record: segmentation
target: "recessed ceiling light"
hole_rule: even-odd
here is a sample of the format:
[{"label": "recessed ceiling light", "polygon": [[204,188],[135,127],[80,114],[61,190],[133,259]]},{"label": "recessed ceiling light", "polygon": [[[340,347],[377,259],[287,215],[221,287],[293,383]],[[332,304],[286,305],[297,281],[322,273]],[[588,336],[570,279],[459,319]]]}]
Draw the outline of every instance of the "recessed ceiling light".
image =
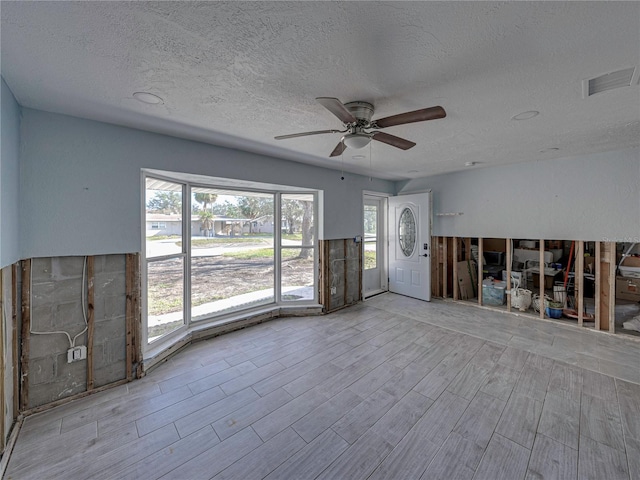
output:
[{"label": "recessed ceiling light", "polygon": [[410,170],[406,173],[412,174],[419,173],[419,171],[417,170]]},{"label": "recessed ceiling light", "polygon": [[471,167],[474,166],[478,164],[479,163],[474,161],[470,161],[463,164],[467,167]]},{"label": "recessed ceiling light", "polygon": [[518,114],[512,117],[512,120],[527,120],[536,117],[541,112],[537,111],[527,111]]},{"label": "recessed ceiling light", "polygon": [[365,155],[360,154],[352,156],[352,159],[358,160],[361,159],[365,159],[366,157]]},{"label": "recessed ceiling light", "polygon": [[156,95],[146,92],[136,92],[132,94],[134,98],[143,103],[150,104],[163,104],[164,100],[160,97]]},{"label": "recessed ceiling light", "polygon": [[540,150],[540,153],[546,153],[551,152],[558,151],[561,149],[557,147],[550,147],[542,150]]}]

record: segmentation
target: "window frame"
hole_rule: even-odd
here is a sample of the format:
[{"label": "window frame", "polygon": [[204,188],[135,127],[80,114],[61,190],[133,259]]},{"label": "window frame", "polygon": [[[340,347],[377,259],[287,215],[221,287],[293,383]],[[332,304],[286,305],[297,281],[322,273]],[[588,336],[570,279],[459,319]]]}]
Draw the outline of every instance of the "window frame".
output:
[{"label": "window frame", "polygon": [[[200,330],[239,321],[257,311],[285,307],[313,307],[319,305],[318,278],[319,246],[319,190],[281,186],[283,188],[261,188],[259,183],[251,181],[252,186],[243,181],[241,185],[227,185],[227,179],[218,179],[211,177],[211,182],[191,181],[180,178],[181,174],[165,175],[143,169],[141,176],[141,213],[142,223],[141,260],[141,283],[142,349],[144,355],[164,351],[186,334],[196,329]],[[191,249],[191,228],[192,218],[191,205],[193,188],[208,188],[227,191],[264,193],[274,196],[274,225],[282,225],[282,195],[300,194],[311,195],[313,199],[313,244],[309,246],[282,246],[282,229],[274,228],[273,236],[274,248],[274,301],[262,305],[243,308],[230,312],[192,320],[191,316],[191,264],[192,260]],[[146,182],[147,178],[170,182],[182,186],[182,252],[148,259],[146,255]],[[183,309],[184,325],[149,343],[148,338],[148,263],[175,257],[183,258]],[[313,298],[300,300],[282,300],[281,251],[288,248],[305,248],[313,250]]]}]

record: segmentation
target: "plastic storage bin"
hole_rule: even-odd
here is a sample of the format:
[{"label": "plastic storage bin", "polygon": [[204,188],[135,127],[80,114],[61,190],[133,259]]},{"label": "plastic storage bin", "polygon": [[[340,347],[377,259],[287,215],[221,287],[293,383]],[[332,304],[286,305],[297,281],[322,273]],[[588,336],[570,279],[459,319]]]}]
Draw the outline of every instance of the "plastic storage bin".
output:
[{"label": "plastic storage bin", "polygon": [[485,279],[482,283],[482,301],[484,305],[494,305],[496,306],[506,304],[506,281],[499,281],[492,279]]}]

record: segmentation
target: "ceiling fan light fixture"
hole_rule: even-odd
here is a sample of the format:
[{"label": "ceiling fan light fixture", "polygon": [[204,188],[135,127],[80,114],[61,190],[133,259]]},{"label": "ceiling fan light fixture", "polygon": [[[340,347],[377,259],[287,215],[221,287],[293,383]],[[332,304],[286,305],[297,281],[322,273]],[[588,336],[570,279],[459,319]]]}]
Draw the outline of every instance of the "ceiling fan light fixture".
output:
[{"label": "ceiling fan light fixture", "polygon": [[353,134],[348,134],[344,136],[342,140],[348,148],[356,149],[360,149],[366,146],[370,143],[371,139],[369,135],[362,133],[351,133]]}]

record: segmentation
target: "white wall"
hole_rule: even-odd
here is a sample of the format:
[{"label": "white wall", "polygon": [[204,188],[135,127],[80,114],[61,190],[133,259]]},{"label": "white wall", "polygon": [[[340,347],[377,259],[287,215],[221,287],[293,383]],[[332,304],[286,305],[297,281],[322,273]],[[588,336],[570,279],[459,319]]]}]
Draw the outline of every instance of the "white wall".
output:
[{"label": "white wall", "polygon": [[140,168],[148,168],[311,188],[324,190],[324,217],[323,239],[347,238],[362,233],[362,189],[391,193],[395,183],[347,174],[345,181],[340,181],[340,172],[137,130],[24,108],[22,124],[21,184],[21,257],[32,257],[136,252],[141,250]]},{"label": "white wall", "polygon": [[20,137],[20,108],[4,79],[0,77],[0,101],[1,105],[0,116],[0,259],[0,267],[4,267],[19,260],[19,228],[18,224],[19,214],[19,159]]},{"label": "white wall", "polygon": [[[640,241],[640,149],[627,150],[508,166],[469,169],[461,172],[418,179],[396,185],[401,193],[429,189],[433,191],[434,235],[483,237],[585,240],[598,241]],[[438,217],[436,213],[464,212],[462,216]]]}]

